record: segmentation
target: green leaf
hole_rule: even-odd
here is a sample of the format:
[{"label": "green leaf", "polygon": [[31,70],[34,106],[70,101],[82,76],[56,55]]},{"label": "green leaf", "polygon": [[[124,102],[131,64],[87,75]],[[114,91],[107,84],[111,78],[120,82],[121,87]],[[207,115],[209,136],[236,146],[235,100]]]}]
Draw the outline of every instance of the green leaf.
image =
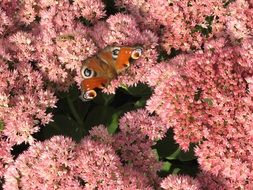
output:
[{"label": "green leaf", "polygon": [[206,16],[205,20],[206,22],[209,26],[212,25],[213,19],[214,21],[214,16],[212,15],[210,16]]},{"label": "green leaf", "polygon": [[101,105],[100,105],[93,107],[93,108],[87,115],[87,117],[85,121],[84,122],[85,127],[88,127],[86,128],[91,129],[91,127],[101,124],[105,125],[111,121],[112,120],[112,116],[116,111],[113,107]]},{"label": "green leaf", "polygon": [[123,114],[127,112],[135,109],[136,108],[134,103],[130,102],[127,103],[119,107],[118,106],[116,110],[115,108],[115,112],[112,115],[110,119],[111,120],[108,120],[107,124],[106,124],[108,128],[108,132],[111,134],[114,134],[118,128],[118,123],[121,116],[123,116]]},{"label": "green leaf", "polygon": [[179,48],[179,50],[172,47],[171,48],[170,54],[168,54],[166,50],[161,47],[159,47],[159,51],[158,60],[157,60],[160,64],[160,62],[168,60],[176,56],[182,52]]},{"label": "green leaf", "polygon": [[223,1],[223,5],[225,8],[231,3],[236,1],[234,0],[226,0],[228,1],[224,0]]},{"label": "green leaf", "polygon": [[172,173],[173,174],[178,174],[179,173],[181,169],[179,168],[175,168]]},{"label": "green leaf", "polygon": [[47,139],[55,135],[62,135],[71,137],[75,140],[78,141],[82,138],[84,134],[84,130],[83,127],[85,126],[79,126],[76,121],[71,118],[71,117],[64,115],[55,115],[53,118],[54,122],[50,122],[49,124],[42,128],[42,131],[45,138]]},{"label": "green leaf", "polygon": [[145,107],[147,100],[147,99],[148,98],[144,97],[134,103],[134,107],[136,108],[140,108]]},{"label": "green leaf", "polygon": [[0,122],[0,132],[4,130],[4,123],[1,119]]},{"label": "green leaf", "polygon": [[97,91],[97,95],[95,99],[93,101],[94,103],[102,105],[109,105],[113,99],[115,95],[113,94],[107,94],[100,92],[102,91]]},{"label": "green leaf", "polygon": [[79,20],[84,26],[88,26],[88,27],[92,26],[92,25],[91,21],[87,19],[82,16],[78,18],[80,19]]},{"label": "green leaf", "polygon": [[170,162],[166,161],[167,162],[163,162],[163,165],[161,171],[165,172],[169,172],[169,171],[171,168],[172,164]]},{"label": "green leaf", "polygon": [[118,128],[118,121],[121,114],[119,113],[121,112],[117,112],[113,114],[111,118],[111,122],[110,120],[109,123],[107,125],[108,132],[111,134],[114,134]]},{"label": "green leaf", "polygon": [[178,158],[178,156],[181,152],[181,150],[179,147],[175,152],[170,155],[171,156],[166,157],[166,159],[170,160],[174,160]]},{"label": "green leaf", "polygon": [[[173,159],[171,158],[176,159],[176,157],[174,158],[175,153],[178,149],[178,145],[174,140],[174,134],[172,129],[169,129],[167,133],[166,132],[166,137],[165,137],[161,140],[159,140],[155,146],[153,147],[157,149],[158,154],[160,158],[165,158],[170,157],[168,158]],[[173,155],[174,153],[174,157]]]},{"label": "green leaf", "polygon": [[202,91],[204,91],[200,88],[198,88],[195,93],[194,96],[194,100],[197,101],[199,100],[202,94]]},{"label": "green leaf", "polygon": [[146,84],[140,83],[136,86],[134,87],[124,87],[124,88],[130,95],[140,97],[150,97],[152,93],[152,89]]},{"label": "green leaf", "polygon": [[213,106],[213,104],[212,99],[208,98],[204,98],[203,101],[207,103],[209,106]]}]

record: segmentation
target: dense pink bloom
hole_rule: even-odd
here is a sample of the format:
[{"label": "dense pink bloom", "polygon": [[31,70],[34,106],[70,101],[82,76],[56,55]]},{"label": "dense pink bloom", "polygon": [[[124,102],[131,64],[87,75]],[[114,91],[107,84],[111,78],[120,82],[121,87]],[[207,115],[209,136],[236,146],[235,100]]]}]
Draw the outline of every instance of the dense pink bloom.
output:
[{"label": "dense pink bloom", "polygon": [[89,39],[87,35],[86,28],[77,23],[75,17],[74,13],[71,9],[70,5],[64,6],[65,8],[52,7],[51,9],[41,11],[41,18],[40,25],[38,25],[38,28],[34,28],[34,32],[38,33],[39,41],[36,41],[36,50],[37,54],[36,57],[38,61],[38,65],[45,77],[57,84],[57,87],[61,90],[67,90],[69,86],[75,82],[75,77],[77,76],[76,80],[79,82],[78,77],[80,78],[80,68],[82,64],[81,61],[92,55],[97,51],[96,47],[93,42]]},{"label": "dense pink bloom", "polygon": [[87,1],[79,0],[74,0],[73,5],[73,10],[78,17],[82,16],[87,19],[91,21],[94,21],[99,19],[106,15],[105,14],[104,10],[105,6],[102,1],[103,0],[91,0]]},{"label": "dense pink bloom", "polygon": [[103,48],[109,45],[115,44],[120,45],[130,45],[143,44],[143,36],[134,17],[127,15],[119,13],[118,14],[110,16],[106,21],[106,22],[101,21],[96,24],[92,29],[90,33],[100,48]]},{"label": "dense pink bloom", "polygon": [[224,185],[224,182],[225,180],[219,176],[220,177],[217,177],[206,172],[202,172],[194,179],[198,180],[199,183],[202,189],[215,190],[222,190],[233,189],[233,187],[228,188],[230,187]]},{"label": "dense pink bloom", "polygon": [[[165,189],[230,189],[237,188],[252,189],[253,173],[252,159],[253,117],[253,0],[224,1],[220,0],[197,1],[181,0],[170,1],[164,0],[116,0],[116,6],[126,8],[125,14],[119,13],[112,15],[105,15],[105,3],[101,0],[1,0],[0,6],[0,175],[5,177],[4,189],[151,189],[161,183],[157,173],[161,168],[161,164],[152,148],[156,141],[163,138],[168,128],[172,127],[175,134],[174,138],[183,150],[187,150],[190,143],[197,143],[195,151],[202,172],[195,179],[185,176],[167,176],[160,185]],[[133,86],[140,82],[148,84],[155,92],[147,104],[147,108],[127,113],[119,120],[120,132],[111,136],[102,125],[93,128],[88,136],[78,144],[66,137],[54,137],[43,142],[34,142],[33,134],[39,131],[39,126],[48,124],[53,116],[47,112],[47,108],[54,108],[56,101],[53,91],[68,90],[71,85],[81,81],[80,68],[82,61],[95,54],[107,46],[137,46],[143,46],[143,55],[132,64],[130,68],[111,82],[104,92],[114,93],[116,88],[122,86]],[[12,146],[23,142],[31,144],[30,148],[13,160],[11,153]],[[185,52],[172,59],[157,63],[158,57],[164,54],[163,48],[169,54],[172,49],[179,49]]]},{"label": "dense pink bloom", "polygon": [[164,179],[163,180],[161,183],[161,187],[165,190],[197,190],[201,190],[199,182],[188,176],[180,176],[170,175]]},{"label": "dense pink bloom", "polygon": [[132,131],[124,131],[117,134],[115,138],[115,142],[113,145],[114,147],[120,154],[122,161],[131,163],[134,167],[139,169],[137,170],[149,177],[150,181],[151,182],[155,183],[159,181],[159,179],[157,175],[157,172],[161,169],[162,165],[162,163],[158,161],[158,159],[156,155],[152,149],[152,145],[154,145],[154,142],[149,139],[147,139],[145,135],[136,130]]},{"label": "dense pink bloom", "polygon": [[[119,156],[126,166],[130,166],[134,168],[138,168],[138,172],[144,173],[148,177],[150,181],[158,183],[159,179],[156,173],[161,169],[162,163],[158,161],[156,156],[151,147],[155,144],[155,140],[163,137],[167,130],[163,125],[159,118],[155,116],[149,116],[146,110],[138,110],[138,111],[125,114],[120,120],[120,132],[111,137],[103,126],[99,126],[94,128],[90,131],[92,138],[97,140],[105,144],[111,145],[116,152],[119,152]],[[159,131],[155,133],[155,129]],[[147,131],[150,130],[150,132]]]},{"label": "dense pink bloom", "polygon": [[97,188],[100,189],[104,189],[109,187],[112,189],[116,189],[120,185],[121,179],[120,181],[121,176],[120,169],[121,165],[119,157],[115,153],[111,146],[106,145],[92,140],[87,138],[83,140],[79,146],[76,151],[78,152],[77,159],[75,162],[75,166],[80,166],[75,168],[75,173],[88,184],[84,185],[89,189],[93,189]]},{"label": "dense pink bloom", "polygon": [[[242,46],[226,47],[219,49],[212,49],[185,56],[186,57],[179,56],[166,65],[164,64],[165,71],[169,67],[169,73],[163,72],[164,77],[157,85],[155,89],[155,93],[148,102],[148,109],[155,112],[166,122],[170,125],[174,126],[175,138],[183,149],[187,149],[189,142],[199,142],[203,137],[208,138],[210,134],[218,130],[225,124],[237,126],[234,119],[241,118],[240,123],[246,127],[251,120],[251,116],[249,106],[250,99],[246,89],[247,84],[243,77],[252,75],[252,48],[251,41],[247,41]],[[174,73],[179,73],[171,76],[171,67],[175,69]],[[231,109],[236,110],[236,115],[232,115]],[[239,102],[247,107],[242,106],[238,107]],[[247,115],[247,119],[241,115]],[[174,65],[178,62],[177,66]],[[158,75],[160,79],[162,77]]]},{"label": "dense pink bloom", "polygon": [[60,136],[56,136],[43,142],[38,142],[34,144],[26,151],[21,155],[17,159],[7,170],[5,174],[5,180],[4,189],[16,189],[20,188],[25,189],[94,189],[140,189],[151,189],[148,178],[144,175],[130,166],[125,167],[121,164],[120,159],[111,146],[99,142],[88,137],[84,138],[79,144],[74,143],[71,139]]},{"label": "dense pink bloom", "polygon": [[26,23],[24,24],[29,24],[35,20],[36,14],[37,13],[36,10],[36,4],[37,4],[35,0],[31,0],[27,1],[20,1],[18,2],[18,6],[20,6],[20,9],[18,9],[18,15],[20,19],[20,21]]},{"label": "dense pink bloom", "polygon": [[[162,119],[174,128],[175,139],[186,151],[190,142],[196,142],[206,139],[195,151],[202,169],[227,180],[226,185],[235,187],[246,186],[248,181],[252,181],[252,168],[251,164],[252,140],[252,124],[253,120],[252,107],[253,103],[252,94],[248,92],[249,88],[247,81],[253,74],[253,65],[252,61],[253,55],[253,51],[252,40],[247,40],[239,46],[233,46],[224,43],[224,39],[206,45],[207,49],[203,52],[197,52],[191,55],[185,55],[183,60],[181,55],[170,62],[167,67],[173,67],[169,65],[171,63],[178,75],[166,75],[166,72],[163,73],[164,79],[158,82],[153,96],[148,102],[148,109],[157,113]],[[173,65],[178,63],[177,67]]]},{"label": "dense pink bloom", "polygon": [[[87,1],[75,1],[71,4],[68,0],[60,1],[47,1],[43,0],[37,1],[32,0],[30,1],[19,1],[11,3],[6,3],[2,2],[2,9],[0,11],[0,18],[1,22],[0,29],[0,34],[5,34],[4,38],[0,39],[0,49],[1,57],[7,60],[14,61],[33,61],[43,74],[43,77],[56,84],[56,89],[65,90],[76,81],[80,82],[79,69],[83,60],[97,52],[97,48],[90,38],[87,35],[88,33],[86,28],[82,26],[78,20],[80,16],[93,22],[104,16],[104,5],[101,0]],[[21,23],[25,23],[26,31],[22,30]],[[12,9],[13,13],[11,14],[6,11]],[[93,8],[89,8],[91,4]]]},{"label": "dense pink bloom", "polygon": [[[253,168],[252,167],[252,159],[251,161],[252,156],[251,152],[252,150],[252,146],[250,143],[252,138],[249,138],[243,135],[240,130],[240,135],[237,135],[242,137],[236,137],[235,133],[234,138],[228,139],[224,137],[216,135],[217,137],[204,142],[195,150],[197,156],[202,169],[211,173],[216,176],[220,179],[223,179],[223,183],[227,189],[233,188],[246,187],[249,181],[252,181],[253,178],[252,173]],[[233,131],[238,134],[238,129]]]},{"label": "dense pink bloom", "polygon": [[26,62],[27,60],[31,60],[31,61],[35,60],[35,51],[34,37],[30,33],[19,31],[21,32],[16,32],[16,33],[10,36],[8,40],[4,41],[5,49],[6,53],[12,55],[12,61],[17,60]]},{"label": "dense pink bloom", "polygon": [[140,109],[140,110],[129,112],[124,115],[120,120],[120,128],[123,133],[127,133],[129,131],[137,133],[138,132],[143,136],[147,136],[150,140],[154,141],[162,139],[169,128],[164,125],[166,124],[163,124],[158,116],[150,116],[148,112],[144,109]]},{"label": "dense pink bloom", "polygon": [[89,133],[91,137],[92,138],[97,140],[95,141],[100,141],[102,143],[110,145],[113,145],[114,141],[114,138],[109,134],[107,130],[103,125],[98,125],[100,126],[94,126],[89,132]]},{"label": "dense pink bloom", "polygon": [[0,179],[3,176],[6,171],[7,168],[9,164],[13,162],[13,160],[12,156],[10,152],[11,148],[11,144],[6,139],[2,138],[0,140]]},{"label": "dense pink bloom", "polygon": [[122,173],[123,177],[123,181],[122,185],[117,187],[119,189],[123,189],[130,190],[134,189],[139,190],[143,190],[143,189],[147,190],[151,190],[155,189],[151,186],[150,181],[150,179],[144,174],[136,168],[134,167],[129,166],[125,166],[123,169]]},{"label": "dense pink bloom", "polygon": [[27,189],[64,189],[68,188],[77,189],[82,189],[79,184],[78,180],[74,178],[73,171],[73,161],[75,158],[76,152],[73,151],[75,147],[75,143],[70,139],[59,136],[60,137],[54,137],[51,139],[44,142],[38,142],[34,144],[26,151],[18,157],[14,164],[10,166],[4,176],[5,180],[4,189],[20,189],[18,188]]},{"label": "dense pink bloom", "polygon": [[[199,33],[201,31],[194,31],[196,26],[201,26],[206,29],[209,27],[207,21],[205,20],[207,16],[213,16],[214,18],[212,23],[213,31],[210,35],[214,35],[222,31],[224,22],[224,18],[226,10],[223,6],[223,2],[218,0],[204,1],[206,2],[198,1],[173,1],[169,2],[165,0],[131,1],[124,1],[118,0],[116,5],[126,7],[137,19],[137,21],[143,25],[143,28],[148,27],[155,31],[160,30],[161,36],[161,40],[162,44],[169,53],[172,48],[180,49],[188,51],[193,48],[200,48],[201,45],[205,37]],[[160,29],[161,25],[164,28]]]},{"label": "dense pink bloom", "polygon": [[[252,7],[249,7],[250,1],[248,2],[244,0],[230,2],[224,7],[225,1],[216,0],[202,1],[190,1],[186,0],[180,1],[152,0],[145,1],[127,0],[128,1],[117,0],[116,3],[119,7],[125,7],[133,15],[134,15],[137,21],[141,26],[141,28],[148,28],[154,31],[159,31],[160,35],[160,41],[164,48],[170,53],[171,48],[180,49],[184,51],[189,51],[195,49],[199,49],[204,42],[212,37],[216,37],[229,35],[231,39],[236,40],[248,37],[252,32],[253,20],[252,22],[253,14]],[[210,33],[208,34],[203,35],[200,30]]]},{"label": "dense pink bloom", "polygon": [[38,124],[40,123],[44,125],[51,121],[51,114],[46,113],[46,109],[49,107],[55,107],[56,99],[50,91],[43,89],[43,83],[41,75],[37,71],[33,71],[31,66],[27,63],[21,63],[16,66],[15,70],[11,71],[5,62],[0,62],[0,79],[1,83],[0,87],[1,93],[0,104],[1,102],[0,111],[0,119],[4,124],[3,129],[0,134],[6,136],[13,144],[17,143],[28,142],[33,142],[32,134],[38,131]]},{"label": "dense pink bloom", "polygon": [[11,22],[10,18],[6,15],[6,12],[1,9],[0,10],[0,24],[1,22],[0,27],[0,37],[3,33],[3,31],[4,33],[6,29],[7,31],[8,26],[12,25],[11,24]]},{"label": "dense pink bloom", "polygon": [[249,5],[246,0],[238,0],[234,2],[229,6],[229,16],[227,16],[226,21],[226,31],[232,40],[241,40],[246,38],[252,36],[253,28],[253,20],[252,22],[253,14],[252,12],[253,10],[252,7],[250,10]]}]

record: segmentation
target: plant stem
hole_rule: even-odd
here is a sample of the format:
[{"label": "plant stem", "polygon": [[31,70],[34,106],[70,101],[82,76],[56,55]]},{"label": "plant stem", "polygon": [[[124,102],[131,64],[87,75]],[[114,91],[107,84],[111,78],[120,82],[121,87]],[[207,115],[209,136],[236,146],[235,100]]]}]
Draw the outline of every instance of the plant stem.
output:
[{"label": "plant stem", "polygon": [[72,114],[80,127],[80,129],[81,127],[83,131],[84,129],[83,130],[84,123],[80,117],[71,99],[68,95],[66,96],[68,104]]}]

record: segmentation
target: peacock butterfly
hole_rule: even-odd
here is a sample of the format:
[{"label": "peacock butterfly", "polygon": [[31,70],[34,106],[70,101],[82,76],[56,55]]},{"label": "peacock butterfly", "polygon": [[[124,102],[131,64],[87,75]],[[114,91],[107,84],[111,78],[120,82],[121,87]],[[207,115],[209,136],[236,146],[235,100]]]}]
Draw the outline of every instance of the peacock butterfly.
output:
[{"label": "peacock butterfly", "polygon": [[81,83],[81,87],[82,91],[81,98],[83,101],[87,101],[91,100],[95,98],[97,94],[95,90],[98,89],[102,89],[106,87],[110,82],[113,79],[119,74],[126,70],[130,65],[130,61],[139,59],[142,54],[143,49],[139,46],[131,47],[126,46],[122,47],[114,46],[108,46],[101,51],[97,54],[85,60],[82,65],[81,71],[81,75],[83,79]]}]

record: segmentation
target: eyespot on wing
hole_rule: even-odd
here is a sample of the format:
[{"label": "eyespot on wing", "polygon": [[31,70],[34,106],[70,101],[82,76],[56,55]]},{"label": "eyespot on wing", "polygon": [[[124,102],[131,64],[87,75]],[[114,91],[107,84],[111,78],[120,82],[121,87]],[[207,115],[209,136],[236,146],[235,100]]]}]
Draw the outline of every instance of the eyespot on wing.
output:
[{"label": "eyespot on wing", "polygon": [[142,48],[137,46],[138,47],[123,47],[121,48],[117,59],[115,63],[115,68],[117,72],[118,73],[122,72],[127,69],[130,65],[130,59],[134,59],[135,60],[139,59],[142,54]]},{"label": "eyespot on wing", "polygon": [[83,101],[89,101],[93,99],[97,96],[97,94],[95,90],[88,90],[90,91],[82,92],[81,96],[80,94],[80,99]]}]

